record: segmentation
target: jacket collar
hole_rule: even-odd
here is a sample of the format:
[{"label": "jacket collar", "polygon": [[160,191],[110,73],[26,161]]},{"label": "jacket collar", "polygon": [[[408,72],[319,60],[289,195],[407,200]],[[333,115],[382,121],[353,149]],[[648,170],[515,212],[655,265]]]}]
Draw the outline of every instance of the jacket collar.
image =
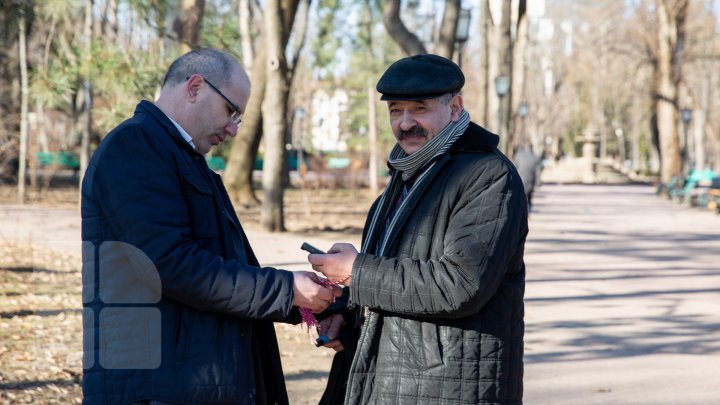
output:
[{"label": "jacket collar", "polygon": [[451,148],[451,152],[483,152],[494,151],[497,147],[499,143],[499,136],[472,122],[470,122],[468,128],[465,132],[455,143]]},{"label": "jacket collar", "polygon": [[145,100],[143,100],[137,105],[135,113],[147,113],[153,116],[167,131],[173,140],[174,140],[187,150],[199,154],[184,138],[170,118],[152,102]]}]

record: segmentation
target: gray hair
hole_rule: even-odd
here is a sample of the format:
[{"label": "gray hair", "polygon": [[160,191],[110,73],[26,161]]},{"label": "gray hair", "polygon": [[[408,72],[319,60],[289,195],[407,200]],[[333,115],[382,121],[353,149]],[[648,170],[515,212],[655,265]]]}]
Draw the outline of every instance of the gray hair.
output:
[{"label": "gray hair", "polygon": [[230,54],[220,50],[209,48],[201,48],[189,52],[176,59],[169,67],[163,81],[163,87],[166,85],[176,85],[186,80],[194,74],[199,74],[217,86],[221,87],[228,85],[235,69],[240,66],[239,62]]},{"label": "gray hair", "polygon": [[448,105],[451,100],[454,96],[459,95],[459,92],[450,92],[452,93],[447,93],[437,98],[439,102],[445,105]]}]

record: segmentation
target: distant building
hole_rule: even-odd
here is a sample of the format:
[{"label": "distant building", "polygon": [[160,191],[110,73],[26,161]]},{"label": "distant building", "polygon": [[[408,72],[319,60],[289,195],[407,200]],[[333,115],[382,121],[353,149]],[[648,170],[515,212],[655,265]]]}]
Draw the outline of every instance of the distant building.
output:
[{"label": "distant building", "polygon": [[325,90],[320,90],[314,93],[312,100],[310,130],[313,148],[319,151],[328,152],[346,152],[347,146],[341,124],[344,114],[348,109],[349,96],[343,89],[336,89],[332,94],[328,94]]}]

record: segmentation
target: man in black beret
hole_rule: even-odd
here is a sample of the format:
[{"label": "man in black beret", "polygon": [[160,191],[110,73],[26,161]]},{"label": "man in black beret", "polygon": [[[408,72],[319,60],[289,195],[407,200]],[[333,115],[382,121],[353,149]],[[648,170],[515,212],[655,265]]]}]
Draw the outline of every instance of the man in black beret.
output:
[{"label": "man in black beret", "polygon": [[314,269],[346,287],[345,299],[355,311],[331,315],[322,321],[320,331],[333,341],[325,345],[338,351],[322,403],[368,404],[373,403],[411,403],[516,404],[522,402],[525,267],[523,257],[527,231],[527,207],[521,179],[511,161],[497,149],[499,137],[471,122],[459,93],[466,79],[457,64],[437,55],[414,55],[391,64],[376,86],[388,106],[391,127],[397,141],[388,158],[391,182],[372,207],[365,226],[360,254],[351,244],[335,243],[326,255],[311,254],[308,258]]}]

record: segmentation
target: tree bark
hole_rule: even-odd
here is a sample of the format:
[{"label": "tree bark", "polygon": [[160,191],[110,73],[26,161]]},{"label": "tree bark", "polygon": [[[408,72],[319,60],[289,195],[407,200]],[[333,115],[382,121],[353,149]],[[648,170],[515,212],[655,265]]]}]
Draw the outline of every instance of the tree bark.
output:
[{"label": "tree bark", "polygon": [[502,4],[502,14],[500,28],[500,37],[498,47],[498,76],[503,76],[508,78],[510,84],[506,95],[500,98],[498,109],[499,109],[500,123],[498,130],[498,134],[501,140],[501,149],[507,153],[511,146],[510,117],[512,103],[513,85],[512,81],[513,61],[512,20],[512,1],[504,1]]},{"label": "tree bark", "polygon": [[682,78],[681,67],[682,55],[684,44],[684,25],[688,4],[687,0],[679,0],[670,5],[667,0],[656,0],[656,4],[658,20],[658,45],[655,89],[657,124],[659,137],[661,165],[660,180],[663,184],[667,184],[673,176],[682,175],[682,167],[681,154],[678,130],[678,89]]},{"label": "tree bark", "polygon": [[253,44],[252,30],[251,29],[253,17],[252,7],[250,1],[240,1],[239,8],[239,24],[241,36],[242,55],[244,68],[251,70],[253,67],[253,63],[255,56],[255,50]]},{"label": "tree bark", "polygon": [[181,13],[178,20],[175,20],[174,27],[180,46],[181,53],[183,54],[199,46],[202,23],[205,7],[205,0],[182,0]]},{"label": "tree bark", "polygon": [[282,13],[280,0],[270,0],[266,3],[265,18],[265,47],[267,51],[267,80],[265,98],[262,106],[263,120],[263,129],[265,136],[265,153],[263,165],[263,187],[264,197],[261,212],[261,225],[265,230],[273,232],[281,232],[285,230],[284,225],[283,200],[284,196],[283,179],[284,163],[286,159],[285,140],[285,135],[287,131],[287,123],[285,115],[289,90],[289,86],[287,82],[287,63],[285,57],[285,50],[282,44],[283,33],[282,26]]},{"label": "tree bark", "polygon": [[407,29],[400,18],[400,0],[388,0],[385,5],[383,15],[383,20],[386,30],[391,37],[403,50],[408,56],[418,54],[422,54],[427,53],[424,45],[417,37]]},{"label": "tree bark", "polygon": [[482,0],[481,6],[480,19],[480,40],[481,74],[482,82],[480,96],[478,102],[482,117],[478,117],[478,122],[487,127],[492,127],[490,116],[490,106],[489,97],[491,89],[490,64],[490,36],[492,32],[492,18],[490,13],[489,0]]},{"label": "tree bark", "polygon": [[[371,78],[375,76],[374,65],[370,64],[371,73],[368,77],[366,86],[367,88],[368,118],[369,158],[368,171],[370,192],[372,196],[378,195],[379,191],[378,172],[378,145],[376,102],[376,92]],[[372,61],[373,49],[372,10],[371,11],[370,0],[365,0],[365,27],[368,40],[366,46],[366,57]]]},{"label": "tree bark", "polygon": [[27,152],[28,136],[28,78],[26,21],[25,10],[24,6],[20,6],[19,10],[18,27],[19,25],[18,40],[21,87],[21,98],[20,149],[18,159],[19,163],[18,176],[18,203],[24,204],[26,193],[25,189],[26,177]]},{"label": "tree bark", "polygon": [[446,0],[443,16],[442,23],[440,27],[438,42],[436,45],[436,53],[441,56],[445,57],[452,60],[455,52],[455,43],[458,20],[461,4],[461,0]]},{"label": "tree bark", "polygon": [[250,76],[252,84],[252,92],[243,119],[243,124],[233,141],[230,152],[224,177],[230,196],[236,203],[245,207],[259,206],[260,202],[254,193],[252,177],[259,146],[263,132],[263,115],[261,109],[265,95],[267,72],[267,55],[265,46],[258,47],[258,49]]},{"label": "tree bark", "polygon": [[528,37],[528,21],[526,11],[526,0],[519,0],[518,5],[518,18],[516,24],[516,36],[513,42],[512,51],[513,52],[512,65],[513,76],[512,81],[512,103],[513,118],[510,131],[512,137],[509,142],[508,152],[512,155],[515,149],[521,142],[530,140],[525,132],[527,132],[527,125],[520,121],[523,119],[518,114],[520,102],[525,99],[526,95],[525,80],[526,76],[525,55],[527,51]]},{"label": "tree bark", "polygon": [[[80,168],[79,188],[81,188],[84,175],[88,165],[90,156],[89,145],[92,129],[93,86],[90,75],[92,62],[93,18],[93,0],[85,0],[85,21],[84,32],[83,69],[83,79],[84,107],[83,111],[84,117],[82,129],[80,154],[79,158]],[[78,197],[78,204],[80,204],[81,196],[79,192]]]},{"label": "tree bark", "polygon": [[[261,46],[257,47],[257,53],[254,57],[253,66],[250,73],[252,92],[244,118],[243,125],[234,139],[226,169],[225,176],[226,186],[232,198],[237,204],[247,207],[258,206],[260,202],[255,194],[253,185],[252,176],[260,142],[263,136],[263,112],[262,107],[266,93],[267,67],[267,53],[266,38],[263,34],[260,39]],[[284,0],[282,4],[282,32],[289,32],[293,29],[294,15],[290,16],[290,11],[297,12],[299,0]],[[292,69],[287,68],[286,79],[289,87],[294,75],[294,65]],[[283,41],[280,46],[285,49],[289,35],[281,34]],[[244,13],[250,19],[253,13]],[[304,28],[299,37],[304,37]],[[293,57],[293,65],[298,61]],[[281,111],[286,112],[287,106]],[[251,25],[249,20],[246,24]]]}]

